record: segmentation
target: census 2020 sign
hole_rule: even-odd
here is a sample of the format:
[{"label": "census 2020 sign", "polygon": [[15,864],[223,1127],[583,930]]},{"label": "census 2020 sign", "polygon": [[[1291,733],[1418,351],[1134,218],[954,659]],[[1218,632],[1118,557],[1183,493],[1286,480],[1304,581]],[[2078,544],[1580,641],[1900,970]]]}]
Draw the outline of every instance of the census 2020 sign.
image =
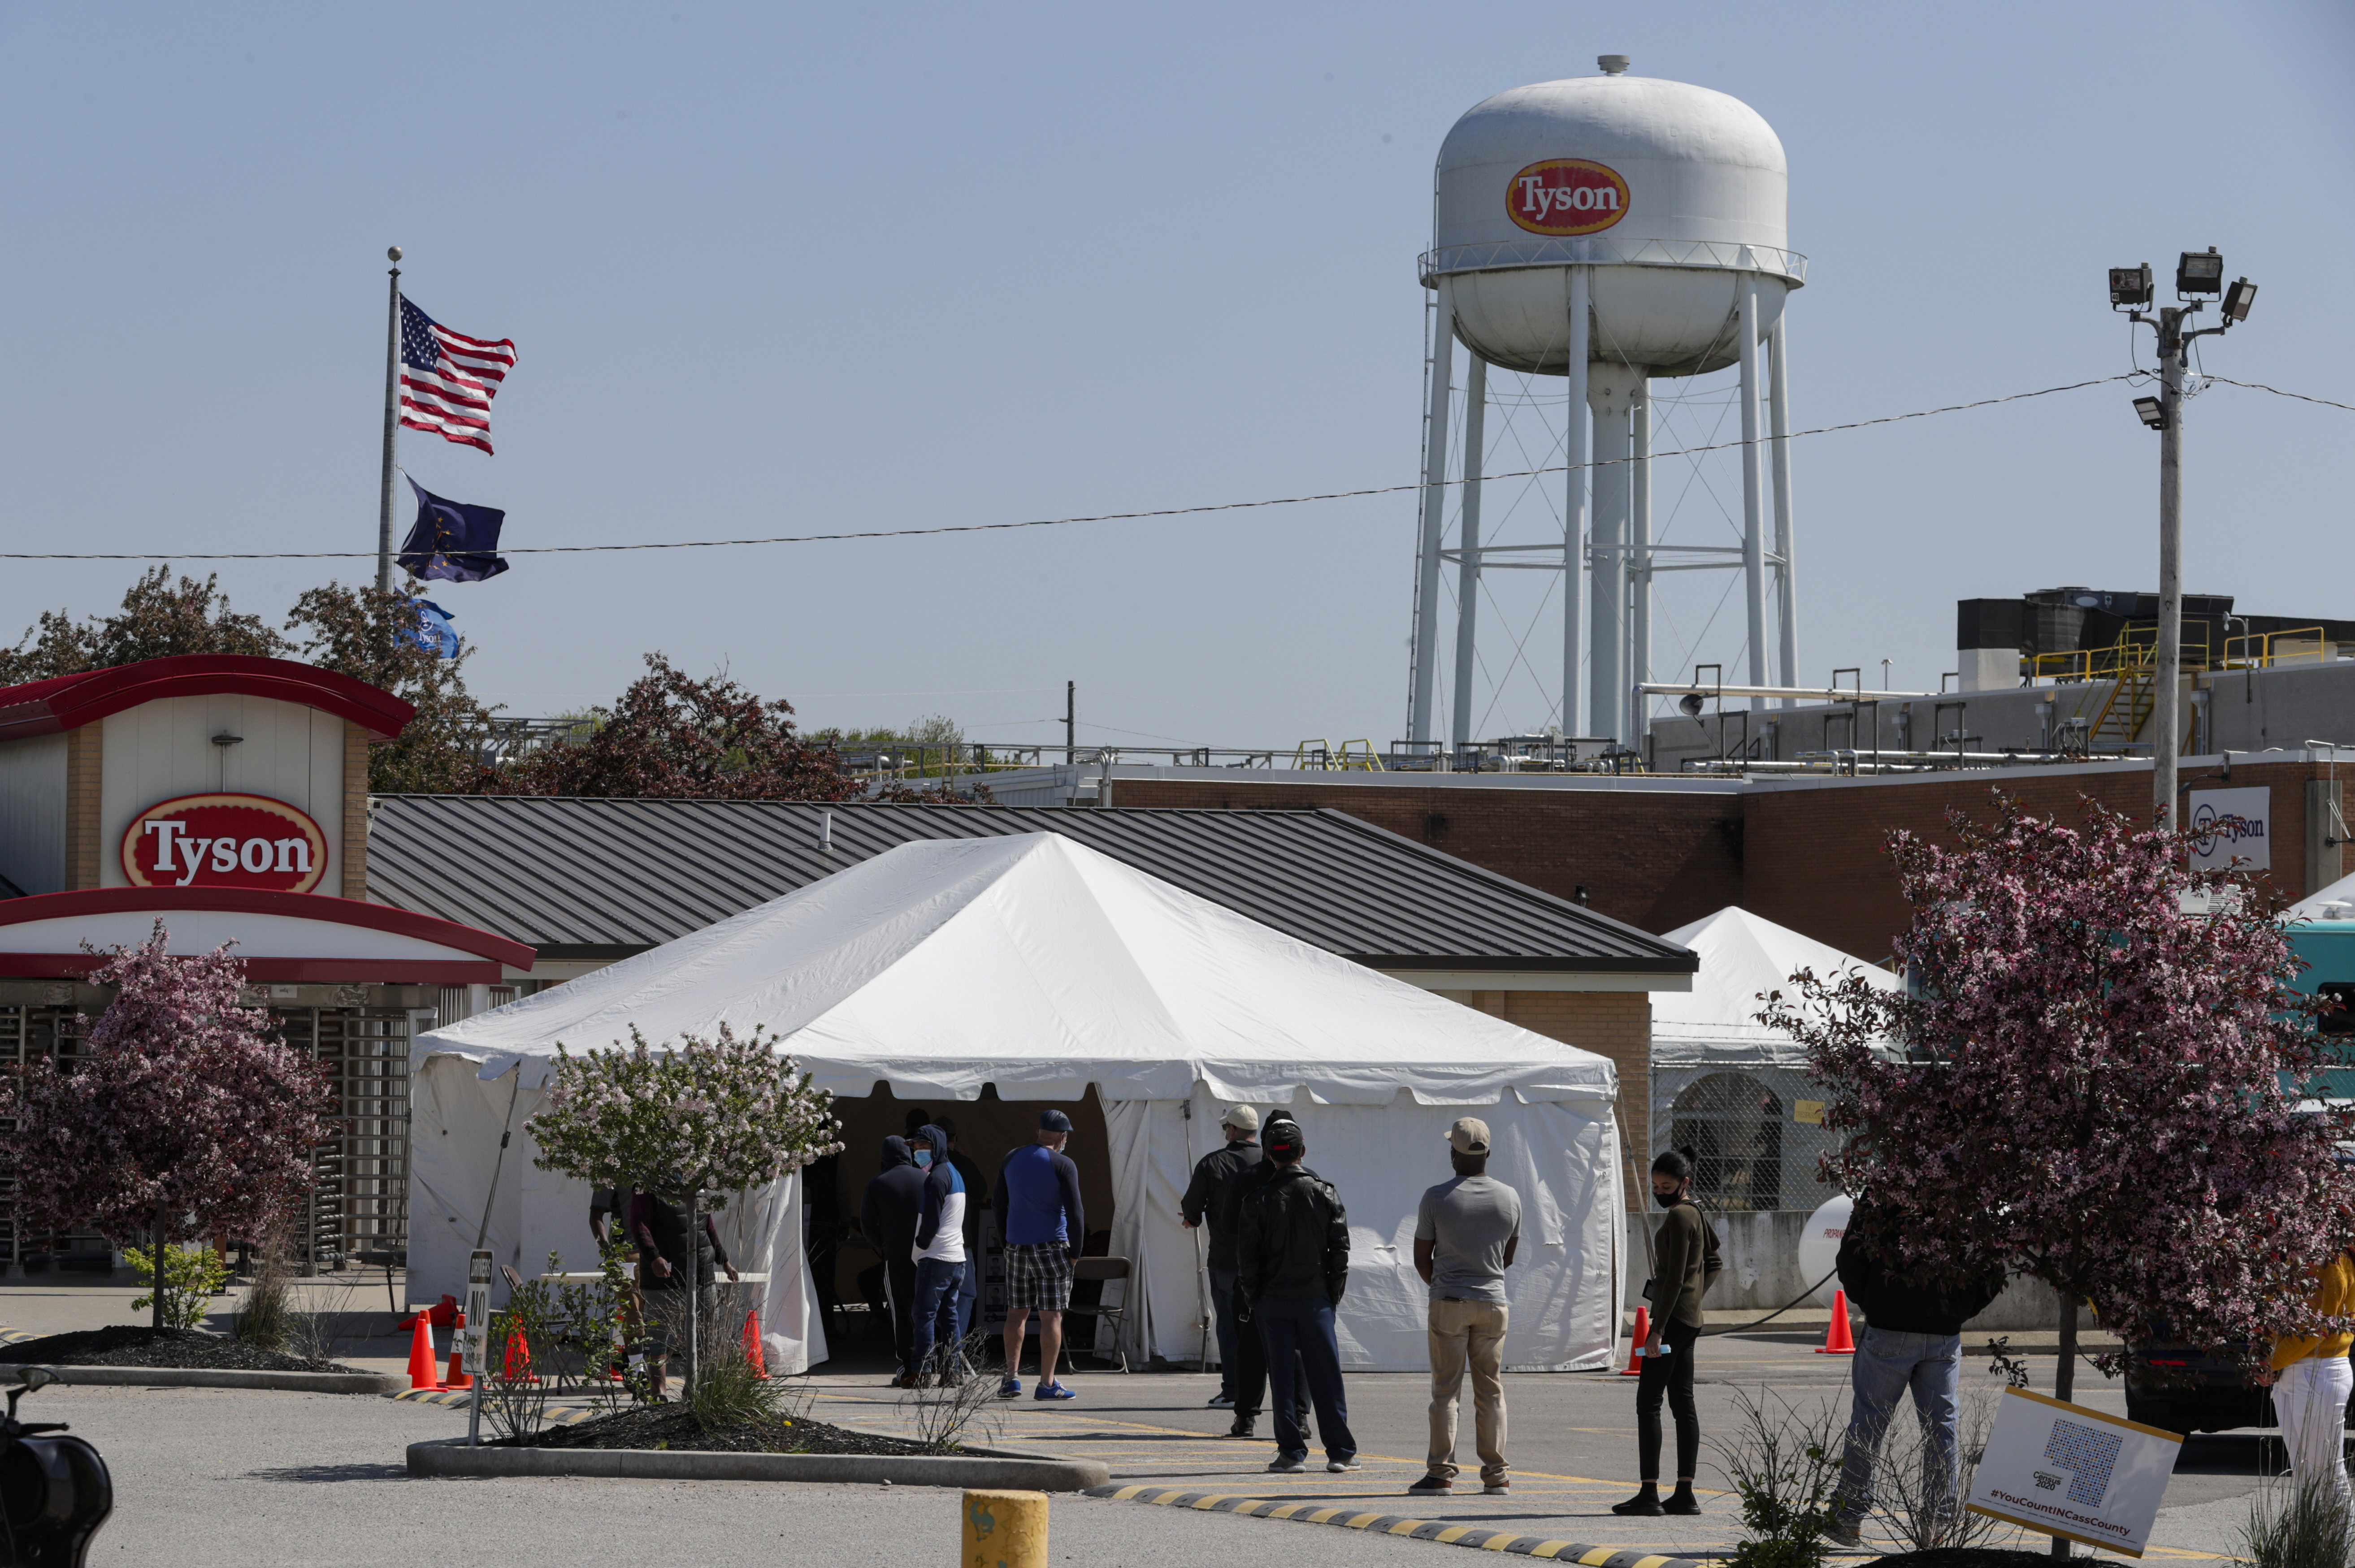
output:
[{"label": "census 2020 sign", "polygon": [[1967,1504],[1970,1511],[2044,1533],[2141,1558],[2183,1443],[2180,1435],[2013,1387],[2006,1391],[1973,1479]]},{"label": "census 2020 sign", "polygon": [[1628,208],[1630,192],[1625,178],[1606,165],[1581,159],[1561,158],[1534,163],[1516,173],[1508,186],[1506,199],[1508,216],[1518,227],[1529,232],[1550,236],[1579,236],[1601,231],[1617,223]]},{"label": "census 2020 sign", "polygon": [[216,887],[308,893],[316,886],[325,870],[326,847],[321,827],[303,811],[272,798],[245,794],[219,793],[178,797],[154,805],[133,819],[120,848],[123,869],[131,885],[144,887]]}]

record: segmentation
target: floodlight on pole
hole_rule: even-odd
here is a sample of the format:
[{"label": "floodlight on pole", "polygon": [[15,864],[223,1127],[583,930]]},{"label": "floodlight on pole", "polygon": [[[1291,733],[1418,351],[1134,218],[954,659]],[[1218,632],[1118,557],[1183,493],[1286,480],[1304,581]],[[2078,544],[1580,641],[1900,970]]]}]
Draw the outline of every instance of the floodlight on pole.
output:
[{"label": "floodlight on pole", "polygon": [[[2245,318],[2256,289],[2244,277],[2225,289],[2222,254],[2212,246],[2202,251],[2180,252],[2175,281],[2180,304],[2145,313],[2151,303],[2147,268],[2110,270],[2112,308],[2125,308],[2132,323],[2152,325],[2158,337],[2159,395],[2134,400],[2138,419],[2159,435],[2159,554],[2158,620],[2152,686],[2158,699],[2153,712],[2154,802],[2161,827],[2179,827],[2178,775],[2182,731],[2180,677],[2182,621],[2181,561],[2181,471],[2185,379],[2191,345],[2198,337],[2221,334]],[[2220,324],[2193,330],[2189,325],[2211,297],[2220,296]]]}]

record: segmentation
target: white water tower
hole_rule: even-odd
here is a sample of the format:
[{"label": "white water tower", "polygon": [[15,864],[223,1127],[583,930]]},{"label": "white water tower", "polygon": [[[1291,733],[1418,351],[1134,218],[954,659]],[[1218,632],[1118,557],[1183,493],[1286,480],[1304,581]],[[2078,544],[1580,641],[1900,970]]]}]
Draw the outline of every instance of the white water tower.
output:
[{"label": "white water tower", "polygon": [[[1628,75],[1626,56],[1602,56],[1600,75],[1539,83],[1497,95],[1467,111],[1447,135],[1436,164],[1433,250],[1420,260],[1423,283],[1434,295],[1408,736],[1433,742],[1442,561],[1454,559],[1460,571],[1452,741],[1469,741],[1478,580],[1485,555],[1516,566],[1544,564],[1567,571],[1561,722],[1564,732],[1639,742],[1643,711],[1633,688],[1650,677],[1652,576],[1657,571],[1738,566],[1746,571],[1749,685],[1793,684],[1796,658],[1785,303],[1804,280],[1805,258],[1786,249],[1786,165],[1779,139],[1757,113],[1735,99],[1698,86]],[[1739,364],[1744,544],[1654,546],[1651,533],[1650,380],[1701,374]],[[1483,546],[1478,529],[1487,368],[1567,377],[1569,399],[1564,536],[1559,545]],[[1455,549],[1445,545],[1454,344],[1468,350],[1460,536]],[[1766,624],[1769,573],[1779,605],[1779,638]],[[1591,706],[1579,690],[1582,643],[1586,643]],[[1770,487],[1776,528],[1769,549],[1764,517]],[[1778,643],[1777,681],[1769,681],[1769,640]]]}]

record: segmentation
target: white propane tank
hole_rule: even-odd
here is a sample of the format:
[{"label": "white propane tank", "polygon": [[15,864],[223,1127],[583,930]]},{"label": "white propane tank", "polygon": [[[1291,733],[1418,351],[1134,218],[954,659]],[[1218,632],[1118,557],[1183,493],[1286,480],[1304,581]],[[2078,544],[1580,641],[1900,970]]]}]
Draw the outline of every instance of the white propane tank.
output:
[{"label": "white propane tank", "polygon": [[[1803,1283],[1811,1283],[1834,1271],[1838,1252],[1852,1211],[1853,1200],[1843,1193],[1826,1201],[1808,1217],[1798,1244],[1798,1263]],[[1836,1276],[1827,1280],[1810,1297],[1817,1306],[1831,1307],[1840,1284]]]}]

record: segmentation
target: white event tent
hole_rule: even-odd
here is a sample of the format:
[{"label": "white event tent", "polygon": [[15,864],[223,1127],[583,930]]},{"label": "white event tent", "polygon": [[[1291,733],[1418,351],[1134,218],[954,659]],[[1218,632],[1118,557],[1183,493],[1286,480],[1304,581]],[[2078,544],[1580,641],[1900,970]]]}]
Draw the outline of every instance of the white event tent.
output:
[{"label": "white event tent", "polygon": [[1668,1147],[1674,1105],[1687,1088],[1712,1073],[1732,1070],[1803,1069],[1806,1053],[1788,1035],[1756,1022],[1763,993],[1787,988],[1790,976],[1805,968],[1828,980],[1854,969],[1877,986],[1893,989],[1902,984],[1898,976],[1736,906],[1730,907],[1665,934],[1664,939],[1682,944],[1699,955],[1700,965],[1689,992],[1665,992],[1653,995],[1652,1093],[1656,1147]]},{"label": "white event tent", "polygon": [[[1583,1370],[1607,1365],[1614,1340],[1620,1192],[1613,1063],[1311,946],[1052,833],[905,844],[779,899],[573,981],[420,1037],[414,1044],[410,1268],[419,1295],[458,1290],[489,1193],[489,1245],[503,1261],[590,1264],[586,1187],[535,1168],[529,1130],[559,1040],[574,1051],[608,1046],[635,1025],[651,1042],[766,1024],[820,1086],[849,1098],[890,1083],[893,1094],[972,1102],[991,1083],[1005,1101],[1078,1101],[1093,1085],[1106,1119],[1111,1168],[1113,1253],[1134,1260],[1124,1349],[1184,1361],[1200,1354],[1204,1290],[1195,1238],[1178,1225],[1179,1198],[1225,1104],[1291,1105],[1308,1134],[1308,1164],[1337,1187],[1351,1220],[1351,1277],[1338,1321],[1345,1363],[1364,1370],[1426,1367],[1424,1288],[1411,1264],[1419,1195],[1445,1176],[1444,1130],[1457,1115],[1480,1115],[1494,1129],[1493,1171],[1524,1199],[1524,1238],[1512,1275],[1510,1363],[1524,1370]],[[827,1354],[803,1256],[797,1179],[730,1203],[721,1223],[741,1266],[771,1273],[762,1316],[772,1365],[798,1371]],[[493,1180],[511,1094],[516,1138]]]}]

